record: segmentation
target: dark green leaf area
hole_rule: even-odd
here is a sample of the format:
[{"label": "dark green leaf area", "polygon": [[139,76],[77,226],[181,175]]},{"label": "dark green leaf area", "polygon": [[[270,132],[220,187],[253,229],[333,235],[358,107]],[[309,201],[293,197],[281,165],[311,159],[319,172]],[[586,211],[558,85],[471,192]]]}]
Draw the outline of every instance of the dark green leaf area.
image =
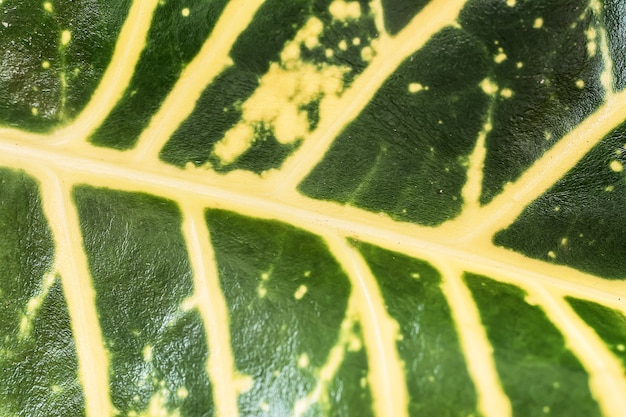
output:
[{"label": "dark green leaf area", "polygon": [[410,417],[425,416],[458,417],[478,416],[476,391],[470,378],[449,307],[440,287],[441,277],[437,270],[426,262],[382,249],[368,244],[359,243],[358,247],[376,278],[389,314],[398,324],[400,332],[396,345],[403,363],[409,397],[409,413]]},{"label": "dark green leaf area", "polygon": [[612,309],[589,301],[568,297],[567,300],[576,312],[600,337],[605,342],[607,346],[621,361],[626,375],[626,316],[617,310]]},{"label": "dark green leaf area", "polygon": [[613,75],[614,89],[622,91],[626,86],[626,44],[622,35],[626,32],[626,12],[622,0],[602,0],[602,19],[606,32],[610,56],[613,61]]},{"label": "dark green leaf area", "polygon": [[419,11],[425,7],[431,0],[381,0],[384,16],[385,29],[391,34],[394,35],[401,31]]},{"label": "dark green leaf area", "polygon": [[506,183],[514,180],[547,150],[599,106],[604,96],[604,88],[599,79],[604,67],[599,40],[595,40],[595,51],[591,54],[592,46],[586,34],[599,31],[599,17],[593,14],[586,0],[572,0],[556,2],[534,1],[517,1],[514,7],[509,7],[506,2],[492,2],[473,0],[466,5],[459,18],[462,28],[483,44],[490,56],[490,79],[498,87],[493,112],[492,129],[486,139],[487,153],[484,165],[483,190],[480,203],[487,203],[502,190]]},{"label": "dark green leaf area", "polygon": [[538,417],[547,415],[591,417],[601,415],[597,405],[589,390],[588,376],[578,360],[568,349],[560,332],[549,320],[543,310],[526,302],[524,292],[516,287],[498,282],[482,276],[466,274],[465,278],[480,311],[481,319],[493,348],[496,367],[505,392],[509,397],[515,417]]},{"label": "dark green leaf area", "polygon": [[[327,361],[331,348],[337,344],[341,325],[345,317],[350,288],[348,279],[321,239],[301,230],[279,222],[254,219],[221,210],[208,210],[206,215],[219,273],[220,280],[229,311],[232,347],[237,370],[253,379],[253,386],[238,398],[241,415],[264,415],[279,416],[292,415],[295,403],[313,391],[317,383],[317,372]],[[269,412],[263,412],[263,404],[267,404]]]},{"label": "dark green leaf area", "polygon": [[155,12],[147,38],[145,47],[135,69],[133,76],[122,97],[100,127],[89,139],[94,145],[123,149],[132,148],[156,111],[157,111],[186,66],[198,52],[210,34],[228,0],[212,0],[197,2],[192,2],[181,0],[165,0],[159,5]]},{"label": "dark green leaf area", "polygon": [[[84,416],[84,398],[81,384],[78,377],[76,352],[66,303],[58,276],[54,282],[40,299],[41,303],[29,318],[24,332],[18,332],[14,323],[5,323],[5,315],[3,319],[0,347],[0,414],[4,416],[27,417],[51,416],[58,417],[75,417]],[[12,327],[10,339],[6,340],[7,335],[5,331],[7,324]],[[10,302],[17,304],[15,300],[9,301],[0,296],[0,304],[4,305]],[[22,304],[21,309],[26,310]]]},{"label": "dark green leaf area", "polygon": [[550,262],[569,266],[610,279],[626,279],[626,259],[623,255],[626,241],[626,174],[623,170],[626,165],[626,123],[606,137],[596,146],[567,174],[550,189],[525,209],[521,215],[512,225],[496,234],[494,241],[497,245],[504,246],[529,256]]},{"label": "dark green leaf area", "polygon": [[[333,17],[329,10],[329,1],[325,0],[288,2],[270,0],[259,10],[250,26],[240,36],[230,53],[235,65],[225,70],[204,90],[192,113],[175,132],[161,151],[160,157],[163,161],[182,167],[192,164],[196,166],[209,165],[218,172],[227,172],[238,169],[251,171],[258,174],[271,169],[280,167],[283,162],[301,143],[301,137],[290,143],[281,143],[276,139],[271,121],[245,120],[254,129],[251,146],[234,161],[223,162],[213,152],[215,146],[232,127],[247,117],[241,108],[259,86],[268,71],[283,71],[283,76],[295,79],[293,75],[302,70],[301,66],[313,66],[319,70],[333,65],[342,69],[344,89],[367,67],[370,59],[364,51],[371,51],[371,43],[378,35],[370,8],[366,1],[359,1],[361,16],[357,19],[341,20]],[[323,29],[316,43],[307,46],[303,39],[299,39],[299,59],[295,62],[283,62],[280,56],[287,44],[297,38],[297,33],[314,19],[321,23]],[[319,120],[319,104],[325,93],[319,91],[310,102],[297,103],[298,111],[307,115],[308,130],[314,130]],[[304,86],[298,85],[293,96],[283,96],[284,92],[276,91],[276,99],[292,100]],[[277,84],[268,88],[281,89]],[[299,83],[307,83],[307,79],[300,79]]]},{"label": "dark green leaf area", "polygon": [[[462,206],[461,191],[466,179],[467,156],[471,153],[477,136],[482,127],[488,105],[488,98],[479,86],[480,81],[485,78],[488,68],[488,60],[481,45],[458,29],[448,28],[437,34],[419,51],[408,59],[392,74],[358,118],[351,123],[338,137],[324,158],[299,186],[300,191],[309,196],[325,200],[332,200],[377,212],[383,212],[397,220],[436,225],[458,214]],[[410,90],[418,84],[422,86],[422,91]]]},{"label": "dark green leaf area", "polygon": [[124,415],[133,412],[139,413],[155,403],[172,412],[178,411],[181,416],[213,416],[211,388],[206,372],[207,344],[202,324],[197,312],[183,305],[192,294],[193,280],[185,244],[181,231],[181,215],[178,208],[173,202],[145,194],[116,191],[80,186],[73,192],[78,209],[85,248],[96,294],[96,305],[106,346],[109,352],[111,393],[113,405]]},{"label": "dark green leaf area", "polygon": [[368,370],[367,355],[365,351],[362,347],[363,341],[361,327],[355,324],[355,329],[353,329],[354,339],[346,346],[342,362],[334,378],[330,383],[328,387],[328,408],[323,407],[324,416],[333,417],[374,417],[372,398],[368,380]]},{"label": "dark green leaf area", "polygon": [[54,243],[43,212],[37,183],[23,172],[0,168],[0,415],[25,417],[38,416],[82,416],[84,404],[82,390],[77,374],[77,361],[66,303],[59,278],[51,274],[54,258]]},{"label": "dark green leaf area", "polygon": [[[0,123],[34,131],[46,131],[69,121],[85,106],[99,82],[111,58],[118,33],[127,14],[130,2],[126,0],[82,0],[78,1],[66,0],[44,1],[26,0],[22,1],[6,1],[0,4],[0,112]],[[69,42],[63,42],[63,31],[69,31]]]}]

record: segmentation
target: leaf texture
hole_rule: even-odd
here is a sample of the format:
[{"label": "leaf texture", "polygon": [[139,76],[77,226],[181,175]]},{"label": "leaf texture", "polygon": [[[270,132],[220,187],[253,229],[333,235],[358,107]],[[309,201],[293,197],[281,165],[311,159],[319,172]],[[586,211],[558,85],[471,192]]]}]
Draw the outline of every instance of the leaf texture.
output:
[{"label": "leaf texture", "polygon": [[519,417],[552,415],[621,417],[626,386],[625,180],[624,5],[621,0],[499,1],[473,0],[219,0],[51,1],[5,0],[0,2],[0,412],[4,416],[120,416],[137,417],[282,416]]}]

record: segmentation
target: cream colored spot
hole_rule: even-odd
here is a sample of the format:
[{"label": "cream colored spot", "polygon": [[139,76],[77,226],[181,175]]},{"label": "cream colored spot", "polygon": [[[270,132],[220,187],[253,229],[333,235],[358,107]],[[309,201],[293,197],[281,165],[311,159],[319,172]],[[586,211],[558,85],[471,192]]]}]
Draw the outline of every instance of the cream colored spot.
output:
[{"label": "cream colored spot", "polygon": [[361,58],[364,62],[368,62],[372,60],[374,56],[374,52],[372,48],[368,46],[369,47],[364,47],[361,51]]},{"label": "cream colored spot", "polygon": [[523,66],[523,62],[517,62],[516,64],[516,68],[521,69]]},{"label": "cream colored spot", "polygon": [[626,346],[625,348],[624,344],[618,344],[616,347],[617,350],[621,352],[625,351],[626,350]]},{"label": "cream colored spot", "polygon": [[501,63],[507,59],[507,55],[504,53],[502,48],[499,48],[498,50],[498,54],[496,54],[494,58],[494,62],[499,63]]},{"label": "cream colored spot", "polygon": [[140,417],[180,417],[180,414],[178,410],[171,411],[167,409],[166,393],[164,389],[162,389],[152,397],[149,403],[148,408],[138,415]]},{"label": "cream colored spot", "polygon": [[410,83],[408,86],[408,91],[411,93],[416,93],[423,90],[425,88],[419,83]]},{"label": "cream colored spot", "polygon": [[329,5],[329,10],[334,19],[341,20],[341,21],[358,19],[361,15],[361,7],[359,3],[355,1],[349,2],[344,1],[340,0],[335,0]]},{"label": "cream colored spot", "polygon": [[568,238],[567,237],[563,237],[565,238],[562,238],[560,243],[561,243],[562,246],[566,246],[568,242]]},{"label": "cream colored spot", "polygon": [[542,409],[543,413],[547,414],[550,413],[550,407],[548,406],[544,406]]},{"label": "cream colored spot", "polygon": [[269,412],[270,408],[269,404],[267,402],[263,401],[262,400],[259,404],[259,408],[264,412]]},{"label": "cream colored spot", "polygon": [[332,58],[334,55],[334,51],[332,49],[328,48],[325,50],[325,54],[326,58]]},{"label": "cream colored spot", "polygon": [[420,278],[420,274],[416,272],[414,272],[409,275],[414,279],[418,279]]},{"label": "cream colored spot", "polygon": [[363,346],[362,347],[362,342],[356,335],[352,334],[349,339],[347,350],[351,352],[357,352],[361,350]]},{"label": "cream colored spot", "polygon": [[70,31],[68,30],[63,30],[61,34],[61,43],[64,47],[65,46],[71,41],[72,36]]},{"label": "cream colored spot", "polygon": [[261,274],[261,279],[265,281],[269,279],[269,273],[265,272]]},{"label": "cream colored spot", "polygon": [[556,257],[556,253],[553,251],[549,251],[548,253],[548,257],[552,259],[555,259]]},{"label": "cream colored spot", "polygon": [[260,286],[257,291],[258,295],[260,298],[264,298],[267,294],[267,289],[264,287]]},{"label": "cream colored spot", "polygon": [[31,107],[31,113],[33,116],[37,116],[39,112],[37,108],[35,107]]},{"label": "cream colored spot", "polygon": [[50,67],[50,62],[46,60],[42,62],[42,68],[45,69],[51,68]]},{"label": "cream colored spot", "polygon": [[367,378],[365,377],[361,377],[360,382],[360,386],[361,388],[365,388],[367,385]]},{"label": "cream colored spot", "polygon": [[542,18],[541,17],[534,19],[533,28],[535,29],[539,29],[543,27],[544,22]]},{"label": "cream colored spot", "polygon": [[301,368],[305,368],[309,366],[310,362],[310,360],[308,354],[304,353],[300,355],[298,359],[298,367]]},{"label": "cream colored spot", "polygon": [[305,276],[303,277],[307,277],[307,278],[311,276],[311,272],[312,271],[309,270],[305,271],[303,275]]},{"label": "cream colored spot", "polygon": [[357,37],[355,37],[354,39],[353,37],[352,44],[355,46],[359,46],[361,43],[361,39]]},{"label": "cream colored spot", "polygon": [[551,132],[547,131],[545,131],[544,134],[545,140],[551,140],[552,138],[553,137]]},{"label": "cream colored spot", "polygon": [[614,187],[613,185],[609,185],[604,188],[605,193],[606,192],[610,192],[614,191]]},{"label": "cream colored spot", "polygon": [[348,47],[346,40],[341,40],[338,44],[338,48],[343,51],[346,51]]},{"label": "cream colored spot", "polygon": [[223,139],[217,143],[214,149],[214,153],[218,156],[223,163],[229,164],[235,161],[250,145],[254,138],[254,130],[249,125],[241,123],[236,126],[227,132]]},{"label": "cream colored spot", "polygon": [[51,391],[54,393],[60,393],[62,390],[60,386],[55,384],[51,386]]},{"label": "cream colored spot", "polygon": [[183,8],[181,11],[181,15],[184,17],[188,17],[190,14],[190,9],[188,8]]},{"label": "cream colored spot", "polygon": [[507,0],[506,2],[507,6],[512,7],[514,7],[516,4],[516,0]]},{"label": "cream colored spot", "polygon": [[51,2],[47,1],[43,3],[43,7],[45,11],[50,13],[53,12],[53,7]]},{"label": "cream colored spot", "polygon": [[142,353],[142,354],[144,362],[149,362],[151,361],[153,356],[152,354],[153,349],[151,345],[147,345],[143,348]]},{"label": "cream colored spot", "polygon": [[513,94],[512,90],[508,88],[505,88],[500,91],[500,95],[505,98],[510,98],[514,95]]},{"label": "cream colored spot", "polygon": [[307,292],[308,290],[307,286],[303,285],[300,285],[298,289],[296,291],[294,295],[294,297],[297,301],[298,300],[302,299]]},{"label": "cream colored spot", "polygon": [[622,163],[616,160],[614,160],[610,162],[610,169],[615,172],[621,172],[623,171],[623,167]]},{"label": "cream colored spot", "polygon": [[184,399],[188,397],[189,393],[186,387],[179,387],[176,393],[177,397],[181,399]]},{"label": "cream colored spot", "polygon": [[585,34],[587,38],[587,48],[588,54],[591,58],[592,57],[596,55],[598,46],[597,45],[597,31],[592,27],[591,27],[585,31]]},{"label": "cream colored spot", "polygon": [[577,80],[575,84],[577,88],[582,89],[584,88],[585,84],[583,80],[582,79],[578,79],[580,80]]},{"label": "cream colored spot", "polygon": [[490,95],[494,94],[498,91],[498,87],[497,84],[490,79],[489,78],[485,78],[479,85],[485,93]]}]

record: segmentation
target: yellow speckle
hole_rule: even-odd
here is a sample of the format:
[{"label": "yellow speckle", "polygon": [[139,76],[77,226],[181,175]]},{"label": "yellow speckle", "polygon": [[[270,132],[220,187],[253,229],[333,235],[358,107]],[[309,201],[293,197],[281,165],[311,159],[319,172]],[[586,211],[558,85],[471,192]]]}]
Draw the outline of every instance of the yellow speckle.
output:
[{"label": "yellow speckle", "polygon": [[188,397],[189,393],[186,387],[179,387],[176,393],[177,397],[181,399],[184,399]]},{"label": "yellow speckle", "polygon": [[262,400],[259,404],[259,408],[264,412],[269,412],[270,408],[269,404],[267,402],[263,401]]},{"label": "yellow speckle", "polygon": [[521,69],[523,66],[523,62],[517,62],[516,64],[516,68]]},{"label": "yellow speckle", "polygon": [[37,108],[35,107],[31,107],[31,113],[33,116],[37,116],[39,112]]},{"label": "yellow speckle", "polygon": [[514,7],[516,4],[516,0],[507,0],[506,2],[507,6],[512,7]]},{"label": "yellow speckle", "polygon": [[147,345],[143,348],[142,353],[142,355],[145,362],[150,362],[152,359],[152,347],[151,345]]},{"label": "yellow speckle", "polygon": [[349,340],[348,347],[347,345],[347,350],[351,352],[357,352],[361,350],[363,346],[361,341],[357,336],[353,335],[352,335]]},{"label": "yellow speckle", "polygon": [[606,192],[610,192],[614,191],[614,187],[613,185],[609,185],[604,188],[605,193]]},{"label": "yellow speckle", "polygon": [[55,384],[51,386],[51,391],[54,393],[60,393],[62,390],[60,386]]},{"label": "yellow speckle", "polygon": [[568,241],[568,239],[569,238],[565,237],[561,239],[561,242],[560,242],[562,246],[563,246],[567,245]]},{"label": "yellow speckle", "polygon": [[294,294],[294,298],[297,300],[298,300],[302,299],[307,292],[308,290],[307,286],[301,284]]},{"label": "yellow speckle", "polygon": [[70,31],[68,30],[63,30],[61,34],[61,43],[64,47],[65,46],[71,41],[72,36]]},{"label": "yellow speckle", "polygon": [[432,375],[431,374],[428,378],[429,383],[430,382],[434,382],[435,381],[435,377]]},{"label": "yellow speckle", "polygon": [[615,172],[621,172],[623,171],[623,167],[622,163],[616,160],[614,160],[610,162],[610,169]]},{"label": "yellow speckle", "polygon": [[281,53],[281,59],[283,62],[288,61],[295,61],[299,60],[300,56],[300,48],[297,42],[290,42]]},{"label": "yellow speckle", "polygon": [[361,43],[361,39],[357,37],[356,37],[352,39],[352,44],[355,46],[359,46]]},{"label": "yellow speckle", "polygon": [[360,382],[360,386],[361,388],[365,388],[367,385],[367,378],[365,377],[361,377]]},{"label": "yellow speckle", "polygon": [[549,251],[548,253],[548,257],[552,259],[555,259],[556,257],[556,253],[553,251]]},{"label": "yellow speckle", "polygon": [[51,68],[50,67],[50,62],[46,60],[42,62],[42,68],[45,69]]},{"label": "yellow speckle", "polygon": [[544,135],[545,140],[549,140],[548,141],[552,139],[552,137],[553,137],[551,132],[547,131],[546,132],[545,130]]},{"label": "yellow speckle", "polygon": [[267,289],[264,287],[260,286],[257,291],[258,295],[260,298],[264,298],[267,294]]},{"label": "yellow speckle", "polygon": [[326,58],[332,58],[334,55],[334,51],[332,49],[328,48],[325,50],[325,54]]},{"label": "yellow speckle", "polygon": [[580,80],[577,80],[575,84],[577,88],[581,89],[584,88],[585,84],[583,80],[582,79],[578,79]]},{"label": "yellow speckle", "polygon": [[343,51],[346,51],[348,47],[346,40],[341,40],[338,44],[338,48]]},{"label": "yellow speckle", "polygon": [[416,272],[414,272],[409,275],[414,279],[418,279],[420,278],[420,274]]},{"label": "yellow speckle", "polygon": [[183,8],[181,11],[181,15],[184,17],[188,17],[190,14],[190,9],[188,8]]},{"label": "yellow speckle", "polygon": [[511,89],[507,88],[505,88],[500,91],[500,95],[505,98],[509,98],[512,97],[513,93]]},{"label": "yellow speckle", "polygon": [[47,1],[43,3],[43,7],[45,11],[50,13],[53,12],[53,7],[51,2]]},{"label": "yellow speckle", "polygon": [[491,95],[497,92],[498,88],[497,84],[490,79],[489,78],[485,78],[479,85],[485,93]]},{"label": "yellow speckle", "polygon": [[366,62],[367,62],[371,61],[374,55],[374,52],[372,48],[368,46],[369,47],[364,47],[361,51],[361,59]]},{"label": "yellow speckle", "polygon": [[408,91],[411,93],[416,93],[422,90],[423,90],[423,88],[422,84],[418,83],[410,83],[408,86]]},{"label": "yellow speckle", "polygon": [[550,413],[550,407],[548,406],[544,406],[542,410],[543,412],[543,413],[547,414]]},{"label": "yellow speckle", "polygon": [[561,209],[561,207],[559,206],[555,206],[553,210],[555,212],[559,212]]},{"label": "yellow speckle", "polygon": [[624,344],[618,344],[616,347],[617,350],[621,352],[625,351],[626,350],[626,346],[625,348]]},{"label": "yellow speckle", "polygon": [[298,367],[301,368],[305,368],[309,366],[310,362],[310,360],[308,354],[304,353],[300,355],[298,359]]},{"label": "yellow speckle", "polygon": [[228,131],[222,140],[215,145],[214,152],[220,159],[223,163],[228,164],[234,162],[240,154],[245,151],[252,142],[254,138],[254,131],[248,124],[238,124],[236,127]]},{"label": "yellow speckle", "polygon": [[311,272],[312,271],[308,270],[304,272],[303,276],[308,278],[309,277],[311,276]]},{"label": "yellow speckle", "polygon": [[537,18],[536,18],[533,24],[533,28],[538,29],[539,29],[544,26],[543,25],[544,22],[542,18],[541,17]]},{"label": "yellow speckle", "polygon": [[359,3],[355,1],[351,2],[348,2],[340,0],[335,0],[329,5],[329,10],[334,19],[345,21],[343,20],[351,20],[358,19],[361,15],[361,7]]},{"label": "yellow speckle", "polygon": [[507,59],[507,55],[504,53],[502,48],[499,48],[498,50],[498,54],[496,54],[494,58],[494,62],[499,63],[501,63]]},{"label": "yellow speckle", "polygon": [[559,389],[560,387],[560,383],[558,381],[554,381],[556,382],[553,382],[552,386],[554,387],[552,388]]}]

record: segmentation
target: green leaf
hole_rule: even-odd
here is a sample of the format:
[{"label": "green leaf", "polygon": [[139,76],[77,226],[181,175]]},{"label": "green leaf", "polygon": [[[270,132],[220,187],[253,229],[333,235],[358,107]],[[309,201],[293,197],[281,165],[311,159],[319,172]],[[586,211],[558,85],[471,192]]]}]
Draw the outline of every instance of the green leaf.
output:
[{"label": "green leaf", "polygon": [[623,0],[501,0],[293,0],[118,0],[46,1],[0,0],[0,412],[2,416],[170,417],[223,416],[443,417],[622,416],[626,382],[626,220],[624,34]]}]

